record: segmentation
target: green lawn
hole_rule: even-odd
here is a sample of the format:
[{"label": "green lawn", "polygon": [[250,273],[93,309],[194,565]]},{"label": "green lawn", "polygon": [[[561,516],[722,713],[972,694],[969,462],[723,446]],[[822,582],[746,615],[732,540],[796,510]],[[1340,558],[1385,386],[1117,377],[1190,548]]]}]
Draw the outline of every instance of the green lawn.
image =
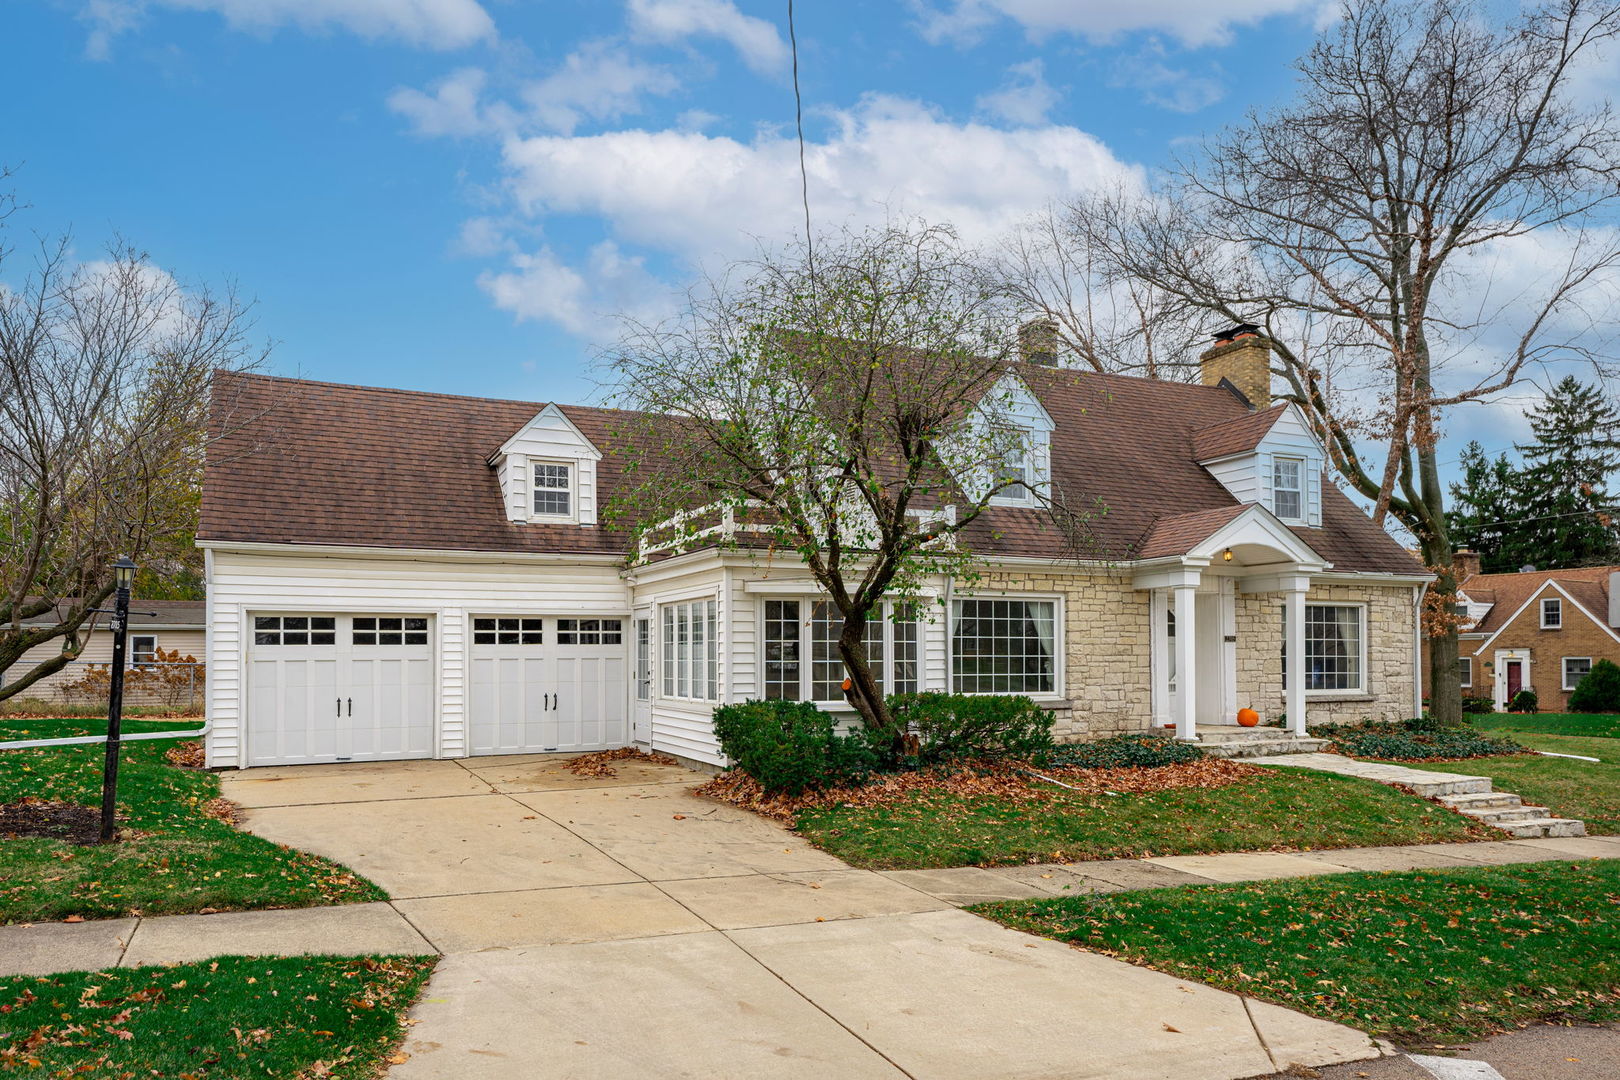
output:
[{"label": "green lawn", "polygon": [[269,1077],[368,1080],[379,1075],[403,1037],[403,1014],[419,995],[434,961],[420,958],[314,957],[282,958],[224,957],[198,963],[31,977],[0,978],[0,1071],[47,1077],[121,1078],[162,1076],[174,1080],[232,1080]]},{"label": "green lawn", "polygon": [[795,828],[815,845],[859,867],[879,869],[924,868],[1257,850],[1299,850],[1462,841],[1495,837],[1498,833],[1437,805],[1366,780],[1280,768],[1253,782],[1215,789],[1184,788],[1155,793],[1112,796],[1055,789],[1049,803],[1019,803],[998,797],[921,794],[903,802],[872,807],[842,806],[802,811]]},{"label": "green lawn", "polygon": [[974,910],[1012,926],[1407,1042],[1454,1042],[1544,1019],[1600,1023],[1620,1019],[1620,860],[1591,861],[1322,877],[1024,901],[982,906]]},{"label": "green lawn", "polygon": [[1532,749],[1605,757],[1598,763],[1539,756],[1522,756],[1472,759],[1450,762],[1426,762],[1416,765],[1420,769],[1491,777],[1495,789],[1520,795],[1527,804],[1547,806],[1557,816],[1584,819],[1590,834],[1620,834],[1620,745],[1609,739],[1562,736],[1529,736],[1517,734],[1513,735]]},{"label": "green lawn", "polygon": [[1620,738],[1620,716],[1593,714],[1546,714],[1502,714],[1472,715],[1467,718],[1471,726],[1483,732],[1511,734],[1583,736],[1613,738]]},{"label": "green lawn", "polygon": [[[134,835],[106,848],[35,838],[0,838],[0,924],[71,917],[101,918],[135,914],[171,914],[200,911],[308,906],[387,899],[380,888],[330,860],[269,842],[202,813],[200,808],[219,796],[219,782],[212,773],[169,766],[163,756],[170,739],[128,743],[122,752],[119,789],[120,824]],[[100,807],[102,745],[0,751],[0,804],[29,796]],[[41,737],[82,733],[84,721],[67,721],[49,727],[33,721],[0,721],[0,739],[21,737],[19,728]]]}]

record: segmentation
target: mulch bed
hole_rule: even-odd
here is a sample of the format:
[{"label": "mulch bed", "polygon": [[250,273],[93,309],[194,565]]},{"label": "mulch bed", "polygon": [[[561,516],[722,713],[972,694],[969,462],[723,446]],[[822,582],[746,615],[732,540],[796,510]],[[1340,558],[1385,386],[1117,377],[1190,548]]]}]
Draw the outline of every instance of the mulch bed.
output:
[{"label": "mulch bed", "polygon": [[647,752],[631,746],[585,754],[568,761],[564,767],[578,776],[587,777],[612,778],[618,775],[612,763],[627,760],[651,764],[675,766],[680,763],[669,755]]},{"label": "mulch bed", "polygon": [[99,841],[100,825],[100,809],[53,801],[30,796],[14,802],[0,805],[0,839],[43,838],[83,845],[95,844]]},{"label": "mulch bed", "polygon": [[801,810],[831,806],[876,806],[905,801],[918,795],[988,796],[1029,803],[1046,802],[1058,794],[1059,786],[1094,794],[1141,794],[1184,788],[1221,788],[1252,781],[1268,774],[1263,768],[1233,759],[1207,758],[1191,762],[1153,767],[1100,769],[1042,768],[1015,763],[991,762],[880,775],[863,786],[804,792],[800,796],[767,795],[754,779],[737,769],[722,773],[694,790],[699,795],[732,804],[790,823]]}]

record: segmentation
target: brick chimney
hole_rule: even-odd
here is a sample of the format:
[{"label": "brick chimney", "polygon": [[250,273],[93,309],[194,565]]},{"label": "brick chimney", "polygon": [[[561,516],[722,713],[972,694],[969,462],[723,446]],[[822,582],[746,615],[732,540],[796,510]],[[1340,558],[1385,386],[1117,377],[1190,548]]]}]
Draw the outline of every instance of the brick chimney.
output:
[{"label": "brick chimney", "polygon": [[1214,335],[1215,344],[1200,356],[1201,380],[1204,385],[1215,386],[1225,380],[1247,399],[1254,410],[1266,409],[1271,404],[1269,359],[1271,347],[1268,339],[1261,335],[1259,326],[1251,324],[1239,324]]},{"label": "brick chimney", "polygon": [[1453,554],[1453,569],[1456,580],[1460,584],[1481,572],[1481,556],[1477,552],[1467,549],[1456,549]]},{"label": "brick chimney", "polygon": [[1056,320],[1046,317],[1037,317],[1023,323],[1018,330],[1020,359],[1027,362],[1056,368],[1059,343],[1059,326]]},{"label": "brick chimney", "polygon": [[1610,626],[1620,630],[1620,572],[1611,572],[1609,576],[1609,603],[1608,616]]}]

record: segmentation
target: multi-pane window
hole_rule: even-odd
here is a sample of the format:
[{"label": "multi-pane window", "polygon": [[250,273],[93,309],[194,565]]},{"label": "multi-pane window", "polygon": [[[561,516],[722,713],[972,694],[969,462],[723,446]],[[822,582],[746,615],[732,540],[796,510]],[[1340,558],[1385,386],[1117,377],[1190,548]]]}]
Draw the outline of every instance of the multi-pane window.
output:
[{"label": "multi-pane window", "polygon": [[556,640],[559,645],[615,645],[622,643],[622,621],[617,619],[578,619],[564,618],[556,621]]},{"label": "multi-pane window", "polygon": [[255,616],[254,621],[254,645],[282,645],[335,645],[335,616]]},{"label": "multi-pane window", "polygon": [[1460,686],[1464,688],[1470,688],[1472,685],[1472,659],[1469,657],[1459,657],[1458,664]]},{"label": "multi-pane window", "polygon": [[[765,698],[843,702],[842,682],[846,674],[838,646],[844,620],[830,600],[766,600],[764,607],[764,657],[763,686]],[[910,605],[885,603],[869,616],[863,640],[867,662],[881,690],[907,694],[918,689],[919,656],[916,612]]]},{"label": "multi-pane window", "polygon": [[1562,689],[1567,691],[1575,689],[1583,678],[1590,672],[1592,664],[1591,657],[1563,657],[1562,662]]},{"label": "multi-pane window", "polygon": [[353,621],[352,643],[357,646],[395,646],[426,645],[428,641],[426,617],[356,617]]},{"label": "multi-pane window", "polygon": [[1560,628],[1562,623],[1561,598],[1544,598],[1541,602],[1541,615],[1540,624],[1541,628]]},{"label": "multi-pane window", "polygon": [[1051,693],[1056,690],[1055,601],[1043,600],[997,599],[965,599],[953,601],[951,659],[954,690],[964,693]]},{"label": "multi-pane window", "polygon": [[571,466],[564,464],[548,464],[538,463],[533,465],[533,513],[537,515],[566,516],[571,513]]},{"label": "multi-pane window", "polygon": [[544,643],[543,620],[537,617],[493,617],[489,618],[474,618],[473,623],[473,640],[476,645],[539,645]]},{"label": "multi-pane window", "polygon": [[1006,442],[1006,448],[993,470],[993,483],[997,489],[993,499],[1011,502],[1027,502],[1031,496],[1030,453],[1026,442],[1027,434],[1017,429],[1008,429],[998,433],[999,440]]},{"label": "multi-pane window", "polygon": [[129,639],[130,658],[129,663],[138,666],[150,665],[156,663],[157,638],[153,635],[131,635]]},{"label": "multi-pane window", "polygon": [[[1360,692],[1364,689],[1363,674],[1363,631],[1364,609],[1357,605],[1324,605],[1306,604],[1305,609],[1305,656],[1303,665],[1306,691],[1343,692]],[[1287,651],[1287,610],[1283,607],[1283,658],[1284,688],[1288,685],[1290,662]]]},{"label": "multi-pane window", "polygon": [[1277,457],[1273,461],[1273,509],[1277,516],[1286,520],[1297,521],[1303,519],[1304,497],[1303,485],[1304,477],[1304,464],[1301,459]]},{"label": "multi-pane window", "polygon": [[712,701],[718,699],[717,601],[710,599],[662,606],[662,696]]}]

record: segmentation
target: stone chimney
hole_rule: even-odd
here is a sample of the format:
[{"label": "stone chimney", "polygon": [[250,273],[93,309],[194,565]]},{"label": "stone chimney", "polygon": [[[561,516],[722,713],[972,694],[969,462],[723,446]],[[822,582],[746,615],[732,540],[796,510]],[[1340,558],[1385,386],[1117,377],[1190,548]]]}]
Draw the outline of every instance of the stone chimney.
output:
[{"label": "stone chimney", "polygon": [[1467,549],[1456,549],[1453,554],[1453,568],[1456,579],[1459,584],[1471,577],[1481,572],[1481,556],[1477,552]]},{"label": "stone chimney", "polygon": [[1059,326],[1055,319],[1047,317],[1037,317],[1023,323],[1018,330],[1020,358],[1026,362],[1047,366],[1056,367],[1059,344]]},{"label": "stone chimney", "polygon": [[1260,332],[1260,328],[1252,324],[1239,324],[1214,335],[1215,344],[1200,356],[1201,380],[1204,385],[1215,386],[1225,380],[1247,399],[1254,410],[1263,410],[1271,404],[1269,359],[1271,344]]}]

